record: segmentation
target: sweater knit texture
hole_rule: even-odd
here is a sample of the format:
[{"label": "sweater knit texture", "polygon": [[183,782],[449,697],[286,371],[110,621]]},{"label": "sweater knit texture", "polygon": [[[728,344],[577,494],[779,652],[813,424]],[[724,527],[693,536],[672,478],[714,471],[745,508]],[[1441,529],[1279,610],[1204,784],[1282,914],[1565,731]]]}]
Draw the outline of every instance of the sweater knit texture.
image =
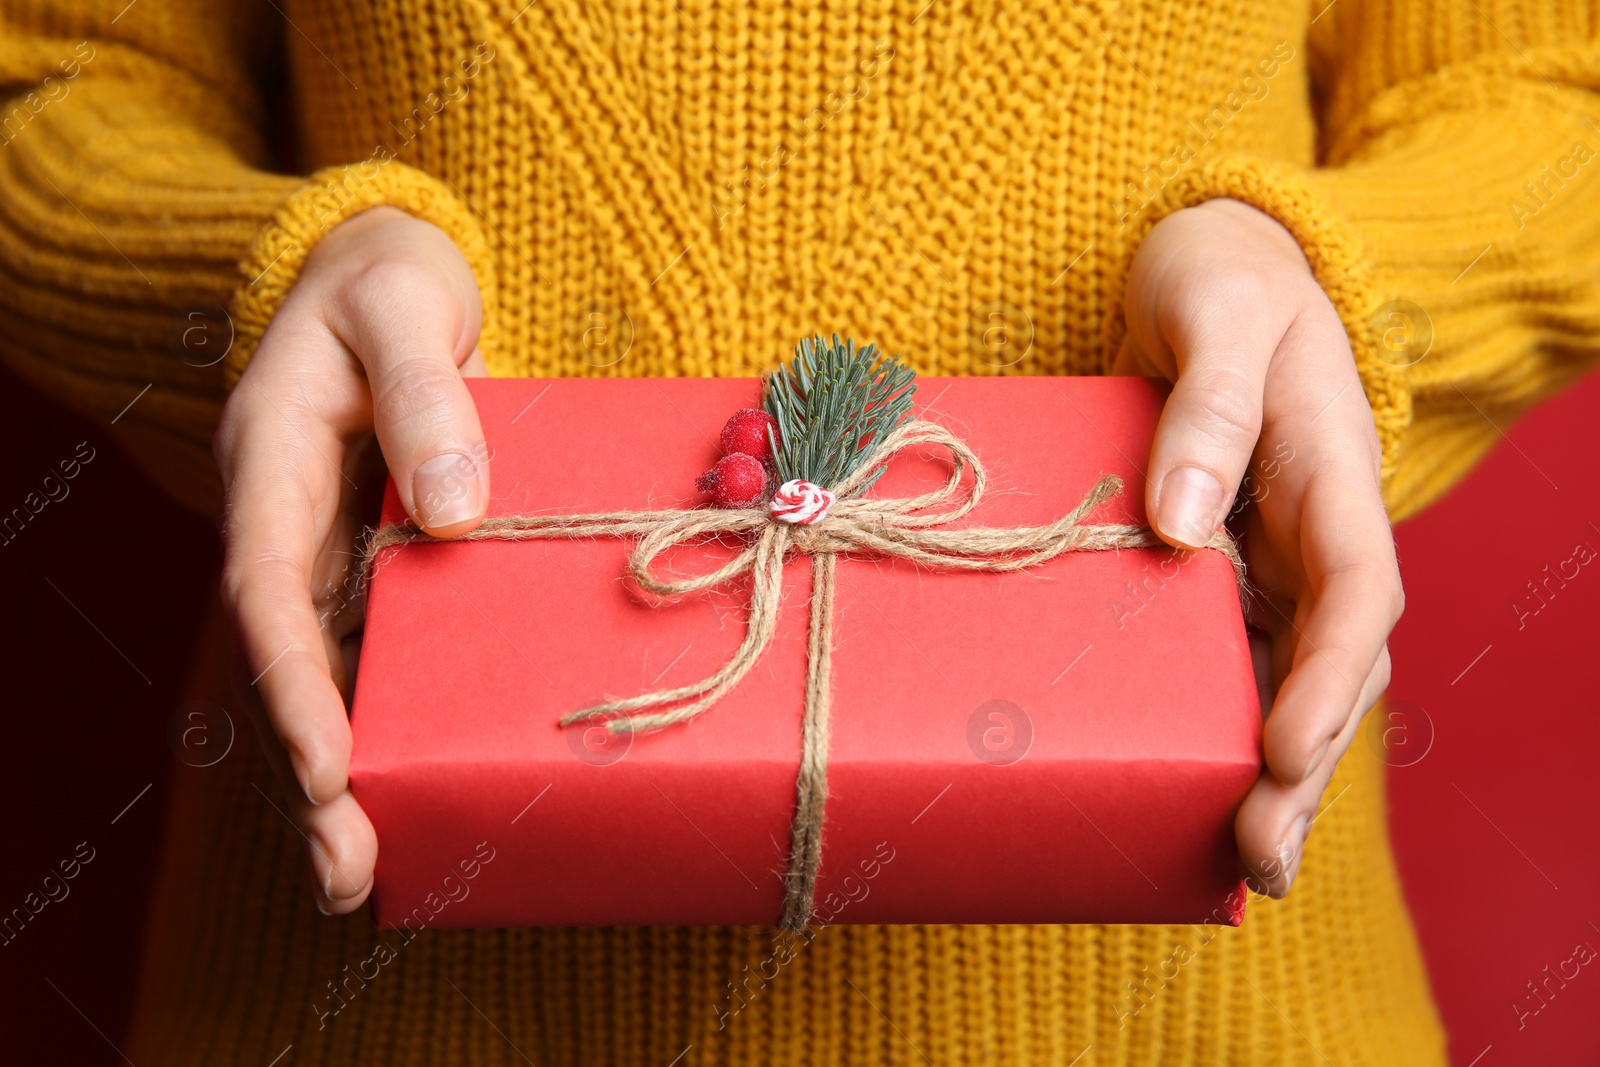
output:
[{"label": "sweater knit texture", "polygon": [[[1576,0],[1196,0],[143,0],[4,0],[0,5],[0,352],[39,387],[106,421],[159,481],[199,508],[216,506],[208,446],[220,406],[319,237],[360,209],[388,203],[441,226],[465,252],[485,297],[484,355],[494,375],[758,375],[815,329],[875,341],[925,374],[1086,374],[1106,368],[1122,338],[1121,290],[1138,241],[1166,214],[1220,196],[1264,209],[1294,233],[1345,324],[1382,445],[1385,499],[1397,519],[1436,499],[1496,441],[1507,422],[1591,368],[1600,350],[1600,167],[1598,9]],[[365,914],[325,919],[312,907],[303,839],[276,809],[267,762],[245,738],[214,768],[179,767],[129,1055],[136,1064],[944,1065],[1443,1064],[1445,1046],[1386,838],[1382,764],[1358,739],[1325,795],[1294,890],[1283,902],[1252,897],[1242,928],[1125,926],[838,926],[820,930],[774,978],[755,977],[772,951],[772,928],[429,930],[400,947]],[[194,692],[235,707],[203,669]]]}]

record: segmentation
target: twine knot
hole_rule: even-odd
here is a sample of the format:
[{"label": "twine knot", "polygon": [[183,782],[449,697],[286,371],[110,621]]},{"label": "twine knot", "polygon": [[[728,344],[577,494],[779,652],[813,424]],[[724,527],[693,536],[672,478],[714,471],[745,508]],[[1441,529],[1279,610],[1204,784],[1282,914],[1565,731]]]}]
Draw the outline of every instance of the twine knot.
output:
[{"label": "twine knot", "polygon": [[[673,599],[751,576],[746,632],[733,656],[714,673],[696,682],[609,701],[568,713],[559,720],[562,727],[603,717],[612,732],[660,729],[693,719],[714,705],[749,673],[772,639],[779,617],[784,559],[792,551],[811,556],[812,588],[800,764],[781,927],[802,931],[811,917],[821,856],[830,733],[831,641],[836,558],[843,553],[900,558],[934,569],[1009,572],[1035,567],[1067,552],[1167,546],[1146,526],[1120,524],[1084,525],[1082,520],[1122,490],[1119,477],[1104,474],[1069,513],[1041,527],[939,529],[977,508],[986,486],[986,475],[973,450],[943,426],[911,419],[892,430],[852,474],[830,489],[797,478],[782,485],[767,508],[647,510],[568,515],[516,515],[493,517],[457,540],[639,537],[627,564],[639,587],[663,599]],[[891,499],[860,496],[897,452],[926,444],[947,451],[952,472],[943,486],[915,497]],[[744,539],[742,550],[706,574],[663,578],[653,568],[662,553],[684,543],[729,535]],[[364,574],[370,575],[380,551],[400,544],[440,541],[408,523],[386,525],[375,531],[366,548]],[[1231,537],[1220,529],[1206,547],[1225,553],[1243,590],[1243,562]]]}]

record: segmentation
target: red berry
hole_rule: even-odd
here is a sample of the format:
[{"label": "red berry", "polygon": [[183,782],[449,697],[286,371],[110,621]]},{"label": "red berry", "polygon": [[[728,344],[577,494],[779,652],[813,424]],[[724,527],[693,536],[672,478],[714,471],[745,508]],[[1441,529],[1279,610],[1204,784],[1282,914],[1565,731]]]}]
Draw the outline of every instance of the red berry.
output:
[{"label": "red berry", "polygon": [[767,497],[768,477],[764,464],[756,457],[742,453],[732,453],[721,458],[712,469],[700,476],[695,483],[697,488],[712,495],[713,503],[717,506],[727,508],[748,508],[757,506]]},{"label": "red berry", "polygon": [[721,445],[725,454],[746,454],[764,462],[773,459],[767,433],[770,428],[776,440],[778,431],[775,419],[763,409],[747,408],[735,412],[730,418],[721,432]]}]

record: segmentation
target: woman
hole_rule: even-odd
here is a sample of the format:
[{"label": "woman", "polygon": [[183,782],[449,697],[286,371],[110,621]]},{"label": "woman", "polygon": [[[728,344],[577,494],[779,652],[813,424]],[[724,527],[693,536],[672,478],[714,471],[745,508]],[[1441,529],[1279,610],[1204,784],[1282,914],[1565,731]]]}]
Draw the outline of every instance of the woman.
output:
[{"label": "woman", "polygon": [[[1385,641],[1403,602],[1387,523],[1435,499],[1496,440],[1497,427],[1594,364],[1600,210],[1581,187],[1598,143],[1594,27],[1580,5],[1360,1],[1216,5],[840,0],[487,4],[478,0],[118,4],[6,1],[0,63],[10,94],[0,161],[4,336],[16,367],[57,394],[107,417],[150,384],[116,428],[157,477],[200,508],[220,499],[202,452],[214,430],[228,560],[222,582],[263,744],[179,785],[129,1056],[137,1063],[303,1063],[1443,1063],[1445,1049],[1385,838],[1380,766],[1352,737],[1389,678]],[[379,842],[347,787],[347,696],[361,609],[338,598],[361,513],[364,445],[374,434],[408,511],[433,534],[459,535],[483,517],[490,465],[462,374],[752,375],[816,327],[876,341],[926,374],[1156,372],[1175,381],[1151,455],[1146,507],[1165,540],[1196,546],[1242,504],[1264,699],[1266,768],[1236,819],[1241,860],[1260,896],[1239,930],[1138,927],[833,927],[733,1018],[720,1010],[729,981],[765,954],[771,929],[673,928],[431,931],[372,969],[376,933],[364,908]],[[1261,464],[1286,440],[1295,455],[1263,488]],[[300,163],[273,171],[274,129]]]}]

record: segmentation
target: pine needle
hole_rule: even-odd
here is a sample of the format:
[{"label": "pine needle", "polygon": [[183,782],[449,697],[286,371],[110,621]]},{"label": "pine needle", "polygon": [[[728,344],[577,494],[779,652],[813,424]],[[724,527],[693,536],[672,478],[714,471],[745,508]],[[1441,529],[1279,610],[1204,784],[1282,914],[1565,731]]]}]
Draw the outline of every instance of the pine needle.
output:
[{"label": "pine needle", "polygon": [[[824,487],[834,487],[854,472],[883,439],[909,415],[915,390],[915,373],[896,357],[882,357],[874,343],[857,350],[852,340],[841,341],[836,333],[830,345],[819,334],[798,344],[794,359],[772,371],[766,378],[763,405],[777,423],[778,436],[774,453],[779,483],[799,478]],[[867,482],[868,487],[881,473],[880,469]]]}]

